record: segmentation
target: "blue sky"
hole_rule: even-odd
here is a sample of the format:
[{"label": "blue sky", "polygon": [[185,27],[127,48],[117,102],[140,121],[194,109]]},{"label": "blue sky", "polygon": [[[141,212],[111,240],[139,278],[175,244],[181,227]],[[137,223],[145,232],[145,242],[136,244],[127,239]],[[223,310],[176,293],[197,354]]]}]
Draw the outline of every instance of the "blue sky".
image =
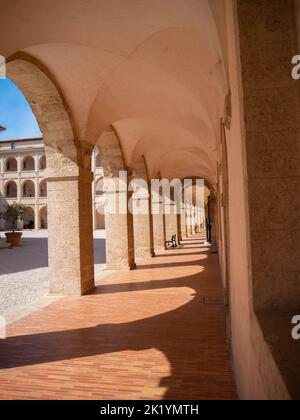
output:
[{"label": "blue sky", "polygon": [[0,126],[6,127],[7,131],[0,132],[0,140],[41,137],[42,135],[40,131],[36,120],[27,101],[19,89],[9,80],[0,78]]}]

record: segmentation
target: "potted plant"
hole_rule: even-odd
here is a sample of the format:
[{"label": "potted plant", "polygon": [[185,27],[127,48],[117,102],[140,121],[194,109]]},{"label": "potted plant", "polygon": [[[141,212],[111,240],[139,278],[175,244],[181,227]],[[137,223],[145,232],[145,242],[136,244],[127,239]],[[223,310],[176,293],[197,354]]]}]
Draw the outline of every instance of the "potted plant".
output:
[{"label": "potted plant", "polygon": [[13,203],[15,204],[9,205],[7,206],[5,211],[0,213],[0,218],[4,219],[11,224],[12,230],[12,231],[5,234],[8,242],[13,246],[18,246],[20,243],[22,235],[22,232],[18,232],[16,231],[17,227],[17,222],[23,220],[24,213],[27,207],[21,204]]}]

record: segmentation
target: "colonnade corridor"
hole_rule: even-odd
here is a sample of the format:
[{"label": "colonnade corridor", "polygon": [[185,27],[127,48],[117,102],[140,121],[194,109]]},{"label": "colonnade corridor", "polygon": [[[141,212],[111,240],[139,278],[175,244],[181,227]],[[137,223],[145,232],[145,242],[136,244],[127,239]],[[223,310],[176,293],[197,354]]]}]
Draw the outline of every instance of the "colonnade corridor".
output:
[{"label": "colonnade corridor", "polygon": [[219,268],[218,255],[204,245],[204,235],[199,234],[183,241],[180,248],[161,252],[154,258],[139,260],[135,271],[121,271],[112,273],[103,280],[97,282],[95,291],[81,298],[64,298],[39,311],[9,326],[7,339],[1,343],[0,376],[0,399],[172,399],[237,399],[226,330],[225,312]]}]

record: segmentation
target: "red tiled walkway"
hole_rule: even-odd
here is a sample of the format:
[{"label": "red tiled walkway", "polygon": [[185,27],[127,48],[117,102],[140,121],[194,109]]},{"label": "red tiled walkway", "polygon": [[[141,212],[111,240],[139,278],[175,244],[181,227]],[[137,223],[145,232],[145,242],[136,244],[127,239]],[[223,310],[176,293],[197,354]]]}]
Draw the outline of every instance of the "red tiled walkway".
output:
[{"label": "red tiled walkway", "polygon": [[186,248],[167,252],[153,259],[140,262],[137,271],[114,274],[99,284],[94,294],[79,298],[61,300],[9,327],[7,340],[0,341],[0,399],[232,399],[236,397],[230,360],[226,344],[224,310],[218,268],[218,256],[209,254],[207,249],[200,249],[193,239],[186,242]]}]

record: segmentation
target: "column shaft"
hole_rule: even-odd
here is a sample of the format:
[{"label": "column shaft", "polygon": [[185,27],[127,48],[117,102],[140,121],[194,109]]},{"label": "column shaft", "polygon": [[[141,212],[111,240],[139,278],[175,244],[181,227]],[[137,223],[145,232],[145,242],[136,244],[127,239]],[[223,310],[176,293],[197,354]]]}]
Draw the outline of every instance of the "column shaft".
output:
[{"label": "column shaft", "polygon": [[153,229],[154,249],[156,251],[162,251],[166,249],[166,225],[164,211],[163,200],[161,196],[159,196],[158,202],[153,203],[154,207],[156,207],[158,211],[155,211],[156,214],[153,214]]},{"label": "column shaft", "polygon": [[62,294],[66,296],[79,296],[86,293],[94,288],[94,267],[93,248],[91,182],[91,172],[86,170],[79,170],[79,176],[75,176],[55,178],[48,178],[48,230],[49,238],[48,242],[49,254],[49,270],[50,292],[56,294]]},{"label": "column shaft", "polygon": [[[127,214],[121,214],[118,208],[116,214],[110,214],[106,212],[105,216],[106,238],[106,259],[107,269],[112,270],[133,270],[136,266],[135,262],[134,245],[133,216],[129,211]],[[125,199],[127,203],[130,198],[130,193],[126,192],[121,193],[119,192],[114,193],[110,193],[110,199],[118,203],[120,198],[119,194],[126,194]]]},{"label": "column shaft", "polygon": [[[148,214],[134,214],[133,218],[134,228],[134,235],[135,257],[138,258],[150,258],[154,256],[153,226],[153,222],[152,218],[150,201],[148,197],[142,200],[147,200]],[[136,202],[141,200],[135,200]]]}]

